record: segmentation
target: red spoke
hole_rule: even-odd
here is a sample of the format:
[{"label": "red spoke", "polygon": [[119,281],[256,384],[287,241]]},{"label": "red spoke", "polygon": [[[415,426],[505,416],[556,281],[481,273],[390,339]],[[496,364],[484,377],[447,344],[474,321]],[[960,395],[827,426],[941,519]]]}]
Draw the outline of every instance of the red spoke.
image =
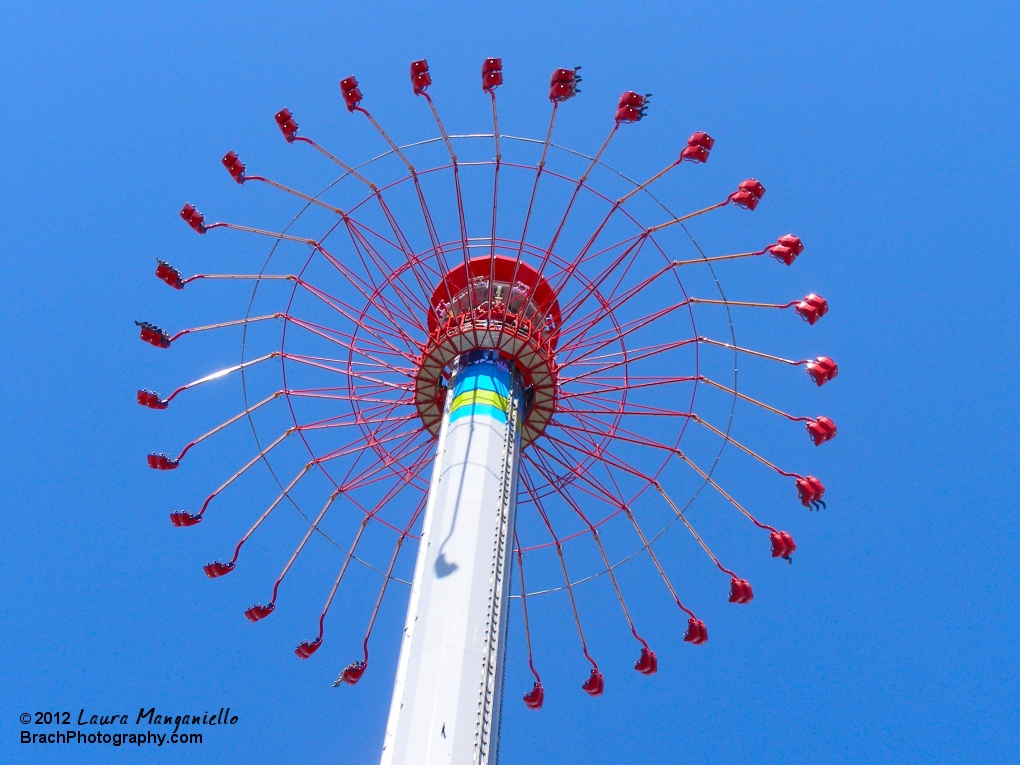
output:
[{"label": "red spoke", "polygon": [[275,392],[261,401],[251,406],[202,435],[188,443],[177,456],[175,461],[179,462],[193,447],[222,430],[260,408],[264,405],[274,400],[287,391],[280,390]]},{"label": "red spoke", "polygon": [[[511,286],[517,282],[519,269],[523,259],[523,249],[525,244],[540,180],[544,171],[558,108],[559,102],[553,100],[549,124],[544,141],[540,160],[535,169],[535,177],[530,195],[515,261],[514,268],[510,282]],[[501,348],[504,332],[502,325],[497,338],[496,346]]]},{"label": "red spoke", "polygon": [[[660,575],[678,606],[680,608],[688,614],[690,618],[695,619],[694,613],[687,608],[680,600],[674,588],[652,548],[650,543],[641,529],[629,506],[618,499],[621,508],[632,524],[642,543],[643,547],[648,553]],[[641,475],[638,471],[630,470],[629,472]],[[645,476],[645,480],[654,483],[653,480]]]},{"label": "red spoke", "polygon": [[302,540],[289,559],[278,577],[274,585],[273,591],[269,605],[275,605],[280,585],[293,564],[296,560],[315,531],[317,531],[319,524],[340,493],[338,489],[332,493],[321,511],[309,528]]},{"label": "red spoke", "polygon": [[230,367],[211,374],[204,377],[181,386],[173,391],[164,401],[170,402],[179,394],[184,391],[199,385],[221,378],[238,371],[260,363],[267,360],[281,356],[280,352],[274,352],[253,360]]},{"label": "red spoke", "polygon": [[401,251],[416,280],[423,295],[428,295],[429,291],[427,283],[423,275],[418,272],[415,267],[415,258],[412,250],[396,219],[393,215],[386,203],[379,188],[363,176],[312,140],[301,136],[294,135],[292,140],[301,141],[310,145],[332,161],[340,166],[348,173],[369,187],[394,235],[396,242],[394,246]]},{"label": "red spoke", "polygon": [[[629,364],[689,345],[696,342],[696,338],[693,338],[660,345],[633,349],[629,351],[623,350],[617,353],[595,358],[599,360],[616,356],[622,356],[619,360],[569,378],[562,378],[561,384],[565,385],[579,382],[587,382],[587,384],[595,384],[591,381],[585,381],[585,378],[603,374],[604,372],[623,367],[626,368]],[[563,369],[576,363],[576,359],[559,365],[559,369]],[[589,358],[589,362],[594,360]]]},{"label": "red spoke", "polygon": [[662,495],[678,517],[683,523],[720,570],[734,578],[738,578],[734,572],[724,567],[701,537],[695,530],[682,511],[681,512],[659,483],[656,483],[656,488]]},{"label": "red spoke", "polygon": [[637,632],[613,571],[613,567],[610,563],[602,544],[597,529],[592,524],[581,509],[573,499],[566,488],[559,488],[552,482],[539,462],[526,456],[527,461],[543,474],[564,501],[582,520],[588,527],[601,555],[630,629],[635,638],[641,643],[644,649],[648,650],[648,644]]},{"label": "red spoke", "polygon": [[294,361],[298,363],[342,375],[353,379],[357,379],[372,383],[378,386],[396,390],[408,391],[412,389],[411,383],[399,384],[393,383],[364,375],[357,374],[350,370],[340,369],[316,361],[314,357],[301,356],[287,353],[275,353],[280,357]]},{"label": "red spoke", "polygon": [[[319,337],[371,360],[377,368],[394,372],[412,378],[415,369],[407,367],[397,367],[385,361],[374,354],[366,352],[363,345],[359,346],[334,337],[334,330],[322,325],[302,320],[286,314],[287,320],[297,326]],[[409,354],[398,354],[401,359],[413,364],[417,361],[416,357]]]},{"label": "red spoke", "polygon": [[[256,521],[238,542],[229,565],[235,565],[242,547],[251,536],[271,514],[283,499],[287,497],[294,488],[311,469],[325,462],[356,453],[375,445],[398,439],[407,433],[403,433],[383,439],[376,439],[371,436],[364,436],[355,440],[348,445],[307,463],[297,475],[283,490],[269,507]],[[355,447],[360,441],[368,442],[365,446]]]},{"label": "red spoke", "polygon": [[734,345],[721,342],[704,337],[698,337],[698,342],[717,346],[743,353],[771,360],[778,361],[785,364],[796,366],[800,366],[808,364],[810,360],[805,360],[795,361],[741,347]]},{"label": "red spoke", "polygon": [[541,679],[534,665],[532,653],[530,630],[527,607],[527,592],[524,575],[523,556],[519,540],[515,531],[514,536],[517,553],[518,567],[520,582],[522,607],[529,666],[536,680],[536,687],[541,687]]},{"label": "red spoke", "polygon": [[[368,524],[388,502],[392,500],[413,478],[409,476],[406,480],[393,486],[371,511],[366,513],[350,546],[339,573],[328,596],[319,618],[319,630],[316,641],[321,643],[324,633],[324,620],[341,583],[348,566],[355,553],[364,531]],[[418,468],[413,477],[417,477],[429,462],[425,460]]]},{"label": "red spoke", "polygon": [[[416,94],[423,96],[427,102],[450,155],[453,173],[458,217],[461,239],[461,246],[465,267],[468,268],[469,258],[467,248],[467,230],[457,157],[454,151],[435,105],[430,96],[424,89]],[[472,290],[468,290],[469,307],[473,298]]]},{"label": "red spoke", "polygon": [[[279,240],[293,241],[309,245],[317,251],[342,275],[346,278],[353,287],[367,299],[371,299],[374,288],[371,284],[367,285],[339,260],[326,250],[321,243],[331,234],[335,227],[331,228],[319,241],[290,235],[285,233],[275,232],[224,222],[219,222],[207,226],[207,230],[220,227],[251,233]],[[395,324],[396,329],[401,330],[399,324]],[[411,322],[417,322],[417,318],[412,318]],[[419,328],[423,328],[419,322]]]},{"label": "red spoke", "polygon": [[[401,280],[402,269],[393,269],[364,234],[370,234],[397,250],[402,249],[373,230],[360,224],[350,226],[353,245],[358,253],[367,274],[370,274],[370,269],[361,252],[363,248],[384,281],[384,285],[391,286],[400,301],[408,311],[399,315],[406,322],[424,332],[425,328],[419,318],[427,313],[427,306],[411,290],[404,288]],[[380,287],[368,276],[374,288],[374,294],[380,294]],[[408,267],[414,274],[412,263],[415,257],[411,253]],[[428,295],[426,291],[422,296],[426,299]],[[411,305],[409,300],[416,305]]]},{"label": "red spoke", "polygon": [[560,366],[575,363],[637,331],[644,328],[689,304],[689,299],[680,303],[660,309],[648,315],[617,326],[596,335],[584,343],[577,343],[569,348],[568,353],[586,348],[589,349],[575,356],[570,356],[567,361],[561,363]]},{"label": "red spoke", "polygon": [[520,474],[523,485],[534,503],[542,519],[554,541],[564,577],[565,583],[575,620],[583,652],[585,656],[592,665],[594,671],[598,673],[598,665],[588,652],[579,615],[562,551],[562,546],[554,531],[542,504],[541,499],[534,490],[526,465],[522,465]]},{"label": "red spoke", "polygon": [[[766,529],[772,532],[777,531],[770,526],[761,523],[706,473],[691,460],[678,448],[669,446],[649,438],[632,433],[621,428],[616,428],[613,433],[598,433],[601,435],[611,439],[665,451],[676,456],[695,470],[698,474],[759,528]],[[559,428],[572,429],[574,426],[559,424]]]},{"label": "red spoke", "polygon": [[[613,260],[592,280],[592,286],[598,290],[622,264],[626,263],[617,280],[610,291],[608,299],[598,293],[601,305],[596,311],[578,322],[579,326],[588,327],[596,323],[606,315],[625,303],[630,298],[644,290],[665,273],[669,273],[670,267],[663,268],[631,289],[613,305],[612,300],[613,296],[628,273],[642,250],[645,239],[639,236],[636,241]],[[593,294],[593,290],[579,292],[563,309],[563,323],[566,324],[570,319]],[[559,290],[565,288],[577,266],[572,266],[563,272]],[[611,250],[631,240],[628,238],[619,243],[612,245]]]},{"label": "red spoke", "polygon": [[711,386],[731,394],[736,397],[746,401],[766,410],[781,416],[792,421],[804,422],[811,421],[810,417],[797,416],[791,415],[778,409],[732,389],[715,382],[708,378],[700,375],[698,379]]},{"label": "red spoke", "polygon": [[[373,610],[369,622],[363,642],[363,659],[358,668],[362,673],[367,666],[369,657],[368,645],[371,634],[388,585],[392,577],[392,572],[404,541],[413,525],[426,505],[427,497],[423,497],[405,529],[398,539]],[[339,684],[342,680],[343,672],[338,679],[334,685]]]},{"label": "red spoke", "polygon": [[238,320],[234,320],[182,330],[170,337],[169,342],[172,343],[180,337],[190,334],[233,326],[243,325],[273,319],[283,318],[285,314],[279,313],[256,317],[248,317]]},{"label": "red spoke", "polygon": [[679,417],[692,420],[692,415],[688,412],[631,403],[625,406],[621,405],[614,408],[596,409],[583,409],[571,408],[563,412],[564,414],[579,415],[583,414],[594,415],[608,415],[653,416],[664,416]]},{"label": "red spoke", "polygon": [[578,195],[592,171],[598,164],[601,157],[619,128],[620,123],[615,121],[609,134],[591,161],[589,166],[577,181],[567,206],[551,240],[545,251],[543,259],[538,270],[539,278],[544,274],[544,270],[566,223]]},{"label": "red spoke", "polygon": [[[353,110],[364,114],[383,139],[390,145],[391,149],[401,160],[407,168],[415,188],[422,214],[433,250],[440,263],[443,273],[449,273],[450,269],[440,246],[439,239],[421,187],[418,173],[400,149],[391,139],[370,113],[360,106],[356,106]],[[464,250],[465,268],[468,268],[466,250]],[[449,295],[450,302],[453,303],[453,295]]]}]

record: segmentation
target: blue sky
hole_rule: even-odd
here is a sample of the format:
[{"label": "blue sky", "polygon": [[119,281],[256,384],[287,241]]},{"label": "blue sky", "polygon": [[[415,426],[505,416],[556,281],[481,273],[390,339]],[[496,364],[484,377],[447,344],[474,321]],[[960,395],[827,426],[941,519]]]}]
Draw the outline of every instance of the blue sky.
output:
[{"label": "blue sky", "polygon": [[[607,695],[592,701],[577,688],[584,673],[565,600],[539,604],[548,702],[535,714],[517,700],[527,681],[519,623],[512,623],[502,762],[1007,762],[1019,760],[1016,579],[1017,369],[1018,12],[1014,6],[942,4],[591,4],[562,2],[269,5],[13,4],[5,13],[0,81],[7,137],[1,149],[0,454],[4,603],[0,613],[0,750],[8,762],[376,762],[382,737],[407,589],[390,591],[375,632],[373,669],[356,688],[332,689],[332,678],[355,654],[379,577],[349,591],[326,647],[303,663],[291,651],[310,629],[282,612],[253,627],[240,613],[266,591],[288,550],[265,538],[247,574],[209,583],[199,568],[228,542],[170,527],[165,514],[207,493],[251,447],[240,432],[187,471],[161,475],[144,468],[143,454],[184,442],[209,421],[201,407],[238,408],[239,390],[226,385],[184,410],[154,414],[133,403],[136,387],[169,388],[236,359],[237,335],[196,343],[169,357],[138,342],[134,319],[177,328],[244,312],[244,292],[208,288],[174,295],[151,275],[156,256],[194,273],[266,256],[267,248],[227,237],[198,239],[176,216],[184,201],[246,221],[277,223],[297,209],[263,193],[240,193],[218,162],[230,148],[309,189],[331,180],[312,152],[285,145],[271,118],[284,105],[344,158],[360,162],[382,151],[380,139],[344,112],[336,82],[353,72],[402,143],[435,134],[406,82],[409,61],[427,56],[450,131],[483,130],[489,115],[476,78],[484,57],[503,56],[502,123],[505,131],[540,137],[548,115],[544,86],[554,67],[583,65],[583,94],[567,105],[556,139],[583,152],[597,149],[620,91],[654,92],[650,116],[614,145],[607,161],[639,178],[673,160],[686,135],[703,128],[719,140],[701,178],[712,190],[753,175],[770,190],[754,217],[725,215],[695,233],[717,251],[794,230],[809,247],[791,270],[765,262],[718,272],[732,297],[825,294],[833,310],[810,334],[798,323],[736,315],[738,335],[760,346],[836,357],[841,376],[821,391],[768,367],[749,367],[747,388],[810,415],[823,410],[839,424],[839,438],[818,450],[764,422],[758,435],[795,469],[825,477],[830,509],[808,516],[760,472],[729,456],[720,469],[733,490],[795,533],[800,549],[791,568],[769,559],[762,538],[704,519],[704,528],[755,579],[757,600],[744,610],[704,596],[714,638],[700,650],[682,643],[683,622],[646,569],[624,570],[660,657],[660,672],[650,680],[629,670],[634,651],[618,620],[600,623],[604,592],[582,593],[607,677]],[[179,714],[231,707],[240,719],[193,748],[122,750],[20,746],[18,715],[38,711],[136,712],[141,705]],[[255,482],[226,505],[239,512],[266,504],[271,487]],[[315,611],[328,581],[312,582],[293,597]],[[714,572],[701,566],[686,585],[701,599]],[[737,409],[753,439],[758,415]],[[332,568],[336,551],[316,553]]]}]

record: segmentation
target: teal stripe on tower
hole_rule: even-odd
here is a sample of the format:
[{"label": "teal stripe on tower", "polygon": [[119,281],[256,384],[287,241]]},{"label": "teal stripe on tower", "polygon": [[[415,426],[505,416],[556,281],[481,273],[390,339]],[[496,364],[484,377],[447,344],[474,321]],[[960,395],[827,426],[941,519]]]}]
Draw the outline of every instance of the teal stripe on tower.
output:
[{"label": "teal stripe on tower", "polygon": [[450,418],[451,422],[467,417],[489,417],[502,424],[507,423],[508,400],[510,388],[510,370],[502,360],[483,360],[471,364],[457,375],[454,387],[454,397],[451,405]]}]

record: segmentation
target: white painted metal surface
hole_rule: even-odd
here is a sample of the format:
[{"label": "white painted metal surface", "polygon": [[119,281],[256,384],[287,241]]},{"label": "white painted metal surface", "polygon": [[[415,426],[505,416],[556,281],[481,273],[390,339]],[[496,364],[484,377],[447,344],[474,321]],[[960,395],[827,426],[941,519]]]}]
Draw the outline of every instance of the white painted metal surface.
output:
[{"label": "white painted metal surface", "polygon": [[475,352],[462,356],[453,374],[438,440],[437,454],[407,615],[382,756],[382,765],[490,765],[496,761],[500,696],[520,444],[520,394],[518,376],[491,352]]}]

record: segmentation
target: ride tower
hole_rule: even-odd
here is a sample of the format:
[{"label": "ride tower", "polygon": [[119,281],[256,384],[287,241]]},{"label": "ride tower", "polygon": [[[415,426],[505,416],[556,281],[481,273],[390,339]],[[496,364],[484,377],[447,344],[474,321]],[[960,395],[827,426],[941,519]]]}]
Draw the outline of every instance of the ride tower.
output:
[{"label": "ride tower", "polygon": [[548,421],[554,402],[553,354],[560,309],[549,284],[530,265],[506,256],[475,258],[451,271],[432,295],[431,338],[416,380],[417,404],[424,423],[438,423],[438,443],[383,749],[382,765],[410,763],[495,762],[518,482],[523,431],[531,441]]}]

